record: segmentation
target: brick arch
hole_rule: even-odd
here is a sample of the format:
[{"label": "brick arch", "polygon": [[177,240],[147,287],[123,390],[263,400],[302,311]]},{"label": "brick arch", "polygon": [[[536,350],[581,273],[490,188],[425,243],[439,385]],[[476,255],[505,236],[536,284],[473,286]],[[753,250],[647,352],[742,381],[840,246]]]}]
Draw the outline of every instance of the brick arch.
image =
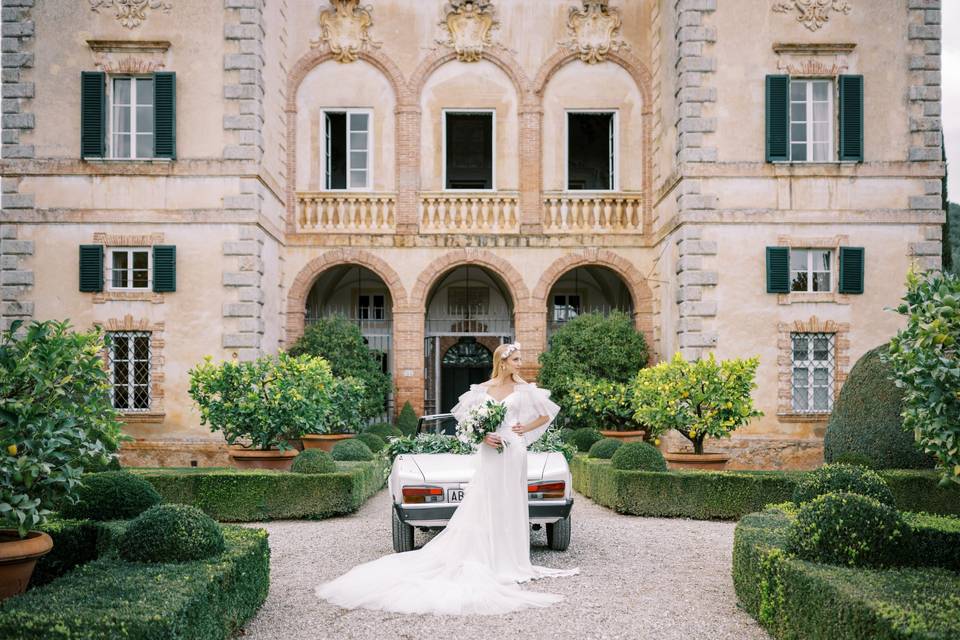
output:
[{"label": "brick arch", "polygon": [[[519,63],[505,50],[498,48],[490,48],[483,51],[482,59],[490,62],[504,71],[513,83],[518,97],[519,105],[527,105],[534,101],[530,82]],[[409,80],[408,91],[411,98],[419,104],[420,97],[427,80],[438,68],[447,63],[457,59],[456,52],[437,49],[421,61]]]},{"label": "brick arch", "polygon": [[446,253],[426,266],[419,276],[409,299],[411,308],[426,312],[426,298],[433,284],[444,274],[457,266],[466,265],[486,267],[504,281],[513,299],[514,313],[528,303],[529,291],[518,270],[508,261],[488,251],[475,249],[461,249]]},{"label": "brick arch", "polygon": [[[644,63],[636,56],[628,52],[607,52],[606,57],[607,61],[618,65],[628,72],[640,91],[643,102],[642,113],[652,113],[652,75]],[[542,64],[531,86],[532,91],[536,95],[538,100],[542,100],[543,92],[551,78],[565,65],[580,58],[577,52],[559,51]]]},{"label": "brick arch", "polygon": [[394,309],[405,306],[407,301],[407,292],[395,270],[387,263],[370,252],[348,248],[328,251],[309,261],[299,272],[290,287],[287,298],[287,345],[291,344],[304,332],[305,314],[305,302],[314,283],[321,273],[334,266],[349,264],[361,265],[369,269],[380,277],[389,289]]}]

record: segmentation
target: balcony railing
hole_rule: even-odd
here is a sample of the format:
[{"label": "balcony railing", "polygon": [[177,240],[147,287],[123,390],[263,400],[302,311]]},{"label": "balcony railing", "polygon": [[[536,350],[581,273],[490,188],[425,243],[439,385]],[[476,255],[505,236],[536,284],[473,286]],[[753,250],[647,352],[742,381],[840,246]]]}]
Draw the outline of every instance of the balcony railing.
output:
[{"label": "balcony railing", "polygon": [[545,233],[641,233],[643,229],[643,195],[618,193],[604,194],[574,194],[567,192],[548,192],[544,198],[544,220],[543,225]]},{"label": "balcony railing", "polygon": [[518,233],[520,228],[519,193],[499,191],[497,192],[426,192],[421,194],[420,203],[420,233]]},{"label": "balcony railing", "polygon": [[299,192],[297,196],[296,219],[296,232],[310,233],[394,233],[396,226],[395,203],[395,194],[358,192]]}]

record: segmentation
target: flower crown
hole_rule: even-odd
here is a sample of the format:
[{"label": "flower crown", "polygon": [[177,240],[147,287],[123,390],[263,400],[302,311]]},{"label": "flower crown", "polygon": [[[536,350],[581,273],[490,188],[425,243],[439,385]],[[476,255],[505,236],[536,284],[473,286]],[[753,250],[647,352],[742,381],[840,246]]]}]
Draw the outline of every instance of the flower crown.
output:
[{"label": "flower crown", "polygon": [[520,349],[520,343],[516,342],[512,343],[508,343],[501,356],[504,359],[508,357],[512,352]]}]

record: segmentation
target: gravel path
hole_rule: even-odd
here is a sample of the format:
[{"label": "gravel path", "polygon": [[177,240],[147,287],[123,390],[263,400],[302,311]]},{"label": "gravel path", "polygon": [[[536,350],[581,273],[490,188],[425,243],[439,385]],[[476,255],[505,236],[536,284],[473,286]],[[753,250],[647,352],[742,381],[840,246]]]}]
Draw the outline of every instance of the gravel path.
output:
[{"label": "gravel path", "polygon": [[[572,542],[566,553],[547,550],[544,530],[532,533],[532,559],[535,564],[564,568],[580,566],[580,575],[529,582],[523,588],[565,594],[565,602],[546,608],[528,609],[500,616],[412,616],[372,610],[344,610],[317,599],[312,591],[316,584],[345,572],[352,566],[392,552],[388,491],[382,490],[353,515],[320,521],[285,521],[251,524],[269,530],[272,555],[271,589],[265,605],[245,629],[244,640],[353,639],[436,639],[527,638],[574,639],[615,638],[671,640],[746,640],[770,638],[749,615],[737,608],[730,572],[734,523],[677,519],[647,518],[619,515],[577,494],[574,503]],[[416,531],[416,545],[421,546],[431,534]]]}]

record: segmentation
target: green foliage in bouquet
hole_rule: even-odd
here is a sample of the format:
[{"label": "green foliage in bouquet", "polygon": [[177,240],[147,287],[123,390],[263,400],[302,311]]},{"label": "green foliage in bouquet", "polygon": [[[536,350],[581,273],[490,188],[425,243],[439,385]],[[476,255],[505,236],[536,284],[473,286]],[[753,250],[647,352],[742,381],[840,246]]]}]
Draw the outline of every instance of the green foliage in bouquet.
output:
[{"label": "green foliage in bouquet", "polygon": [[558,452],[563,454],[569,464],[577,452],[576,447],[564,441],[561,434],[561,430],[551,426],[531,445],[529,446],[528,451],[535,452]]}]

